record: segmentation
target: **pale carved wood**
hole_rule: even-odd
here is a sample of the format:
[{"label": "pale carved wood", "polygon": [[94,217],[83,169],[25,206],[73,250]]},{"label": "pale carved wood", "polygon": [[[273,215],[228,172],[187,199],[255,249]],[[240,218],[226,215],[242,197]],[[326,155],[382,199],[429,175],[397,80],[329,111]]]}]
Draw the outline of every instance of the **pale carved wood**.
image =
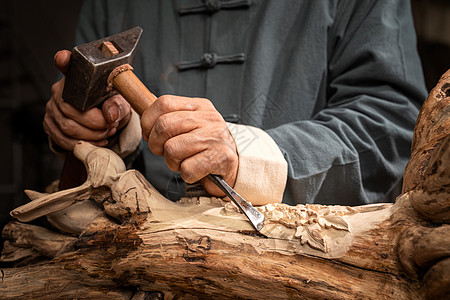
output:
[{"label": "pale carved wood", "polygon": [[354,207],[309,205],[288,206],[280,204],[258,207],[266,216],[266,224],[261,233],[256,233],[242,214],[230,203],[217,198],[185,198],[176,204],[164,198],[135,170],[126,171],[122,161],[112,152],[83,143],[78,144],[74,154],[85,163],[89,178],[81,187],[50,193],[27,192],[32,202],[11,212],[18,220],[26,222],[44,216],[56,229],[51,230],[17,221],[6,226],[2,234],[7,241],[1,260],[16,266],[1,269],[0,291],[1,299],[58,298],[124,299],[222,298],[277,299],[283,298],[316,299],[441,299],[450,296],[450,72],[446,72],[424,104],[416,125],[412,154],[404,175],[403,191],[394,204],[379,204]]}]

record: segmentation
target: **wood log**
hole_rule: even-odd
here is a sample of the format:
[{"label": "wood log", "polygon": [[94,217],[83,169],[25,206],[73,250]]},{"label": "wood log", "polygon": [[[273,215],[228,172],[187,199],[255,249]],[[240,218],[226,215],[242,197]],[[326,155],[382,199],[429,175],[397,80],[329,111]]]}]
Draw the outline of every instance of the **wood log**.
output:
[{"label": "wood log", "polygon": [[[378,204],[355,207],[310,205],[289,206],[281,204],[258,207],[265,216],[265,225],[261,233],[255,232],[250,224],[234,205],[217,198],[185,198],[175,204],[160,195],[138,171],[118,169],[114,154],[86,143],[78,144],[74,153],[87,165],[88,179],[82,188],[48,194],[28,192],[33,201],[13,211],[15,217],[25,222],[51,214],[49,221],[65,233],[57,233],[17,221],[7,225],[3,232],[9,250],[1,256],[3,261],[16,261],[15,267],[1,268],[0,291],[1,299],[58,298],[113,299],[231,298],[332,299],[442,299],[450,297],[450,242],[448,213],[450,209],[450,146],[450,70],[441,79],[424,104],[416,125],[411,158],[405,171],[403,193],[394,204]],[[83,218],[75,214],[80,211],[71,207],[85,201]],[[84,221],[74,226],[78,217]],[[36,252],[42,256],[37,261]]]}]

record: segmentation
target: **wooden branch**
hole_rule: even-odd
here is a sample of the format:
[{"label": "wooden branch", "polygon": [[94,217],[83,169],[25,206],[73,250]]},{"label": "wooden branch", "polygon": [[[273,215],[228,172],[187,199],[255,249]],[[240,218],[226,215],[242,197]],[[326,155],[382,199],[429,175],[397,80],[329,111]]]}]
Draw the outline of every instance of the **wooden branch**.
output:
[{"label": "wooden branch", "polygon": [[427,174],[427,167],[431,167],[430,159],[434,158],[437,159],[441,156],[435,153],[439,147],[450,133],[450,114],[449,110],[450,104],[450,70],[448,70],[440,79],[427,98],[422,107],[417,120],[414,132],[412,147],[411,156],[404,173],[403,188],[403,193],[413,190],[423,183]]},{"label": "wooden branch", "polygon": [[[441,79],[424,104],[416,126],[411,159],[405,171],[403,193],[394,204],[378,204],[355,207],[310,205],[289,206],[280,204],[258,207],[266,219],[262,234],[255,232],[250,224],[232,204],[216,198],[187,198],[174,203],[160,195],[138,171],[115,168],[116,157],[106,150],[81,142],[76,148],[87,167],[88,179],[81,192],[72,193],[69,200],[67,191],[44,194],[28,192],[33,201],[13,211],[14,217],[26,221],[46,215],[57,228],[74,236],[52,233],[18,222],[9,223],[2,234],[8,241],[6,261],[17,261],[17,267],[1,269],[0,294],[6,299],[53,298],[75,298],[140,299],[162,297],[166,299],[195,297],[204,298],[229,298],[372,299],[442,299],[450,296],[450,237],[449,233],[450,181],[450,70]],[[32,259],[38,253],[51,258],[36,265]],[[26,244],[19,242],[28,236]]]}]

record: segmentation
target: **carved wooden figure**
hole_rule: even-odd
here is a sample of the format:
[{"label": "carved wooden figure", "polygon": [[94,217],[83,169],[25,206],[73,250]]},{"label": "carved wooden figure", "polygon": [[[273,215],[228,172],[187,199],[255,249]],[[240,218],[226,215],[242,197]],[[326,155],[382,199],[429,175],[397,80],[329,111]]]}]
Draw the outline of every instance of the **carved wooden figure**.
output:
[{"label": "carved wooden figure", "polygon": [[[323,299],[443,299],[450,295],[450,72],[448,71],[429,95],[417,120],[411,158],[405,171],[402,195],[398,197],[395,204],[378,204],[355,207],[308,205],[287,206],[282,204],[268,205],[258,208],[267,217],[262,233],[256,233],[250,224],[232,203],[216,198],[186,198],[174,203],[164,198],[135,170],[126,171],[122,161],[112,152],[80,141],[74,152],[85,164],[89,175],[86,183],[77,188],[49,193],[26,192],[33,201],[11,212],[19,221],[12,222],[3,229],[3,237],[7,240],[0,260],[13,266],[1,269],[0,294],[2,299],[57,298],[125,299],[220,298],[278,299],[282,298]],[[55,229],[51,230],[25,223],[45,215]]]}]

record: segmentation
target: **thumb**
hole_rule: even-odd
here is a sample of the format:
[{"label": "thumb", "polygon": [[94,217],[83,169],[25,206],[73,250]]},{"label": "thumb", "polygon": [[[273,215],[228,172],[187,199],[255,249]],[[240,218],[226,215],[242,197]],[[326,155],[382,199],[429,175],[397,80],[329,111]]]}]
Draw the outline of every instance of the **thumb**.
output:
[{"label": "thumb", "polygon": [[55,54],[54,59],[55,66],[64,74],[66,74],[67,71],[69,66],[71,56],[71,52],[67,50],[63,50],[59,51]]},{"label": "thumb", "polygon": [[128,102],[120,95],[115,95],[105,101],[102,106],[102,111],[104,116],[108,123],[112,124],[114,123],[118,123],[129,116],[131,112],[131,108]]}]

